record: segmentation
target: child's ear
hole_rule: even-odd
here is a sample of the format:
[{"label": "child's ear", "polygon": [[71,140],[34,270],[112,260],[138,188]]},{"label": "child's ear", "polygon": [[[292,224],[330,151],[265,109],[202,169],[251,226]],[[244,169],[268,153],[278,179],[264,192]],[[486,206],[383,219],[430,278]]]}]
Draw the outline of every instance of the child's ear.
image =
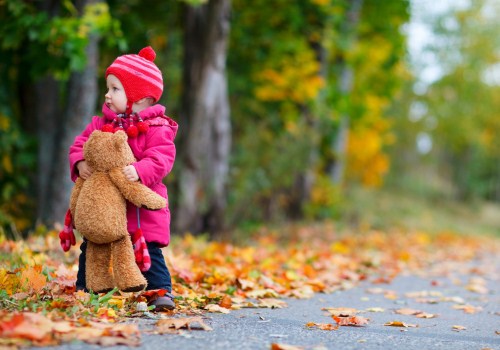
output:
[{"label": "child's ear", "polygon": [[145,97],[135,102],[136,104],[141,105],[146,105],[150,106],[154,104],[154,99],[150,97]]}]

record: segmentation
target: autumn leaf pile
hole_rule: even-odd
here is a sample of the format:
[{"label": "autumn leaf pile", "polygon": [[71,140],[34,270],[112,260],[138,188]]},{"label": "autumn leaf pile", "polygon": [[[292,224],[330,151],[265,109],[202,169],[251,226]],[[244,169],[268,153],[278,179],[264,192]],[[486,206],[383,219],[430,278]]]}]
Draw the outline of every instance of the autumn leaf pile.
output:
[{"label": "autumn leaf pile", "polygon": [[[159,320],[158,330],[174,334],[180,327],[189,328],[197,323],[203,330],[210,330],[201,317],[206,312],[229,312],[236,309],[250,307],[278,308],[286,306],[285,297],[308,298],[317,293],[328,293],[341,289],[347,289],[364,280],[374,283],[387,283],[402,272],[436,269],[435,263],[442,261],[468,261],[478,258],[477,253],[486,256],[498,251],[498,241],[493,238],[458,235],[448,232],[433,235],[422,232],[384,232],[369,230],[362,232],[341,232],[328,225],[312,226],[292,226],[279,230],[262,229],[244,244],[210,241],[203,237],[186,236],[175,240],[163,251],[173,279],[173,293],[176,297],[177,309],[167,314],[168,320]],[[150,315],[147,301],[155,292],[135,293],[121,293],[117,291],[99,295],[75,291],[78,251],[75,247],[68,254],[61,251],[55,231],[17,242],[0,239],[0,345],[16,346],[31,345],[54,345],[77,339],[82,341],[104,345],[124,344],[133,346],[140,343],[140,332],[131,319]],[[337,325],[309,324],[305,326],[328,329],[343,325],[362,325],[367,321],[352,313],[344,315],[332,315]]]}]

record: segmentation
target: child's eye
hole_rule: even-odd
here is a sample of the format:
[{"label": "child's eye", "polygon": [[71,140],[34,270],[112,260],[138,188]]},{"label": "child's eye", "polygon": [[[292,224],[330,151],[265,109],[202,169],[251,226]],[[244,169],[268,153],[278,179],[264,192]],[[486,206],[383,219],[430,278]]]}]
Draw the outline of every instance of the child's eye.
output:
[{"label": "child's eye", "polygon": [[119,89],[117,87],[113,87],[113,91],[118,91]]}]

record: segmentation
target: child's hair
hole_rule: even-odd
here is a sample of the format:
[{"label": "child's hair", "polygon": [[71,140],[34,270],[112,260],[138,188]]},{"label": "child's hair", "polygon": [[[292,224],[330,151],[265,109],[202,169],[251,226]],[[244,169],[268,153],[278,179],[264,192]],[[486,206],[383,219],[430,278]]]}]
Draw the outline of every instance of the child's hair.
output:
[{"label": "child's hair", "polygon": [[144,98],[148,97],[153,99],[153,103],[158,101],[162,95],[163,87],[163,83],[162,74],[158,67],[153,63],[156,56],[155,51],[149,46],[140,50],[138,54],[130,54],[119,56],[107,69],[105,75],[106,77],[111,74],[115,76],[119,79],[125,90],[128,101],[127,109],[131,108],[132,104]]}]

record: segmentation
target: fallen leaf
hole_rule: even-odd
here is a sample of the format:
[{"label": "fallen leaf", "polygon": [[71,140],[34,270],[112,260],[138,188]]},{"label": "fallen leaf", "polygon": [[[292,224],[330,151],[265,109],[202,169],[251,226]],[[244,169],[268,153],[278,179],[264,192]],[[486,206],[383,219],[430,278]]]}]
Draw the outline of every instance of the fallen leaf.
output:
[{"label": "fallen leaf", "polygon": [[238,278],[236,281],[239,286],[241,290],[245,291],[248,290],[253,290],[251,289],[255,288],[255,282],[246,279]]},{"label": "fallen leaf", "polygon": [[15,313],[8,319],[0,318],[0,335],[4,338],[18,338],[32,340],[30,341],[42,342],[50,339],[52,334],[53,322],[42,314],[30,313]]},{"label": "fallen leaf", "polygon": [[418,327],[418,325],[414,324],[409,324],[404,322],[398,321],[392,321],[384,324],[384,326],[398,327],[402,327],[406,328],[411,327]]},{"label": "fallen leaf", "polygon": [[385,309],[378,307],[374,307],[366,309],[366,311],[371,312],[384,312],[385,310]]},{"label": "fallen leaf", "polygon": [[226,308],[220,306],[216,304],[209,304],[205,306],[205,310],[206,310],[213,313],[222,313],[226,314],[230,313],[230,310]]},{"label": "fallen leaf", "polygon": [[279,297],[278,293],[272,289],[268,288],[266,289],[262,289],[246,292],[247,297],[252,298],[258,299],[261,298],[275,298]]},{"label": "fallen leaf", "polygon": [[304,348],[302,347],[290,345],[277,343],[272,343],[271,346],[271,350],[303,350]]},{"label": "fallen leaf", "polygon": [[470,291],[480,294],[487,294],[489,291],[487,287],[486,286],[486,281],[484,278],[478,277],[474,277],[470,279],[468,284],[465,288]]},{"label": "fallen leaf", "polygon": [[42,265],[37,265],[28,267],[22,271],[21,276],[21,282],[22,282],[37,293],[47,284],[47,278],[42,272]]},{"label": "fallen leaf", "polygon": [[219,303],[219,307],[220,306],[227,309],[231,309],[232,305],[232,301],[230,296],[229,295],[225,295],[221,300]]},{"label": "fallen leaf", "polygon": [[357,315],[358,310],[354,308],[341,307],[335,308],[330,307],[322,308],[322,310],[324,310],[328,312],[333,316],[344,317]]},{"label": "fallen leaf", "polygon": [[306,325],[306,327],[311,328],[318,328],[322,330],[330,330],[328,331],[334,330],[338,330],[339,326],[339,325],[330,324],[326,323],[320,323],[308,322]]},{"label": "fallen leaf", "polygon": [[308,299],[313,297],[314,295],[314,291],[312,287],[308,285],[304,286],[300,287],[302,288],[298,288],[291,290],[288,294],[288,296],[300,299]]},{"label": "fallen leaf", "polygon": [[422,312],[423,313],[421,313],[414,315],[418,318],[424,318],[428,319],[432,318],[436,318],[437,316],[438,315],[434,314]]},{"label": "fallen leaf", "polygon": [[[206,325],[201,317],[190,317],[186,318],[178,318],[160,319],[156,324],[159,330],[163,328],[168,329],[172,328],[176,330],[183,328],[185,328],[189,330],[194,329],[201,329],[207,331],[214,330],[210,326]],[[200,327],[193,327],[193,325],[197,325]]]},{"label": "fallen leaf", "polygon": [[482,311],[482,307],[478,306],[466,305],[455,305],[454,304],[453,309],[461,310],[468,314],[474,314],[478,312]]},{"label": "fallen leaf", "polygon": [[396,315],[397,314],[406,315],[415,315],[423,313],[421,312],[423,311],[407,308],[404,308],[395,310]]},{"label": "fallen leaf", "polygon": [[273,309],[278,308],[284,308],[288,307],[288,305],[285,301],[273,298],[263,298],[265,299],[260,299],[257,305],[260,308],[269,308]]},{"label": "fallen leaf", "polygon": [[467,328],[463,326],[459,325],[453,325],[452,328],[452,330],[456,331],[460,331],[468,329]]},{"label": "fallen leaf", "polygon": [[340,317],[336,316],[332,316],[332,317],[336,322],[339,326],[363,326],[364,324],[368,324],[369,320],[363,317],[358,316]]},{"label": "fallen leaf", "polygon": [[141,337],[137,325],[133,324],[116,324],[118,325],[108,326],[101,330],[101,334],[99,336],[87,338],[85,342],[98,345],[105,346],[114,346],[118,345],[133,346],[139,346]]}]

